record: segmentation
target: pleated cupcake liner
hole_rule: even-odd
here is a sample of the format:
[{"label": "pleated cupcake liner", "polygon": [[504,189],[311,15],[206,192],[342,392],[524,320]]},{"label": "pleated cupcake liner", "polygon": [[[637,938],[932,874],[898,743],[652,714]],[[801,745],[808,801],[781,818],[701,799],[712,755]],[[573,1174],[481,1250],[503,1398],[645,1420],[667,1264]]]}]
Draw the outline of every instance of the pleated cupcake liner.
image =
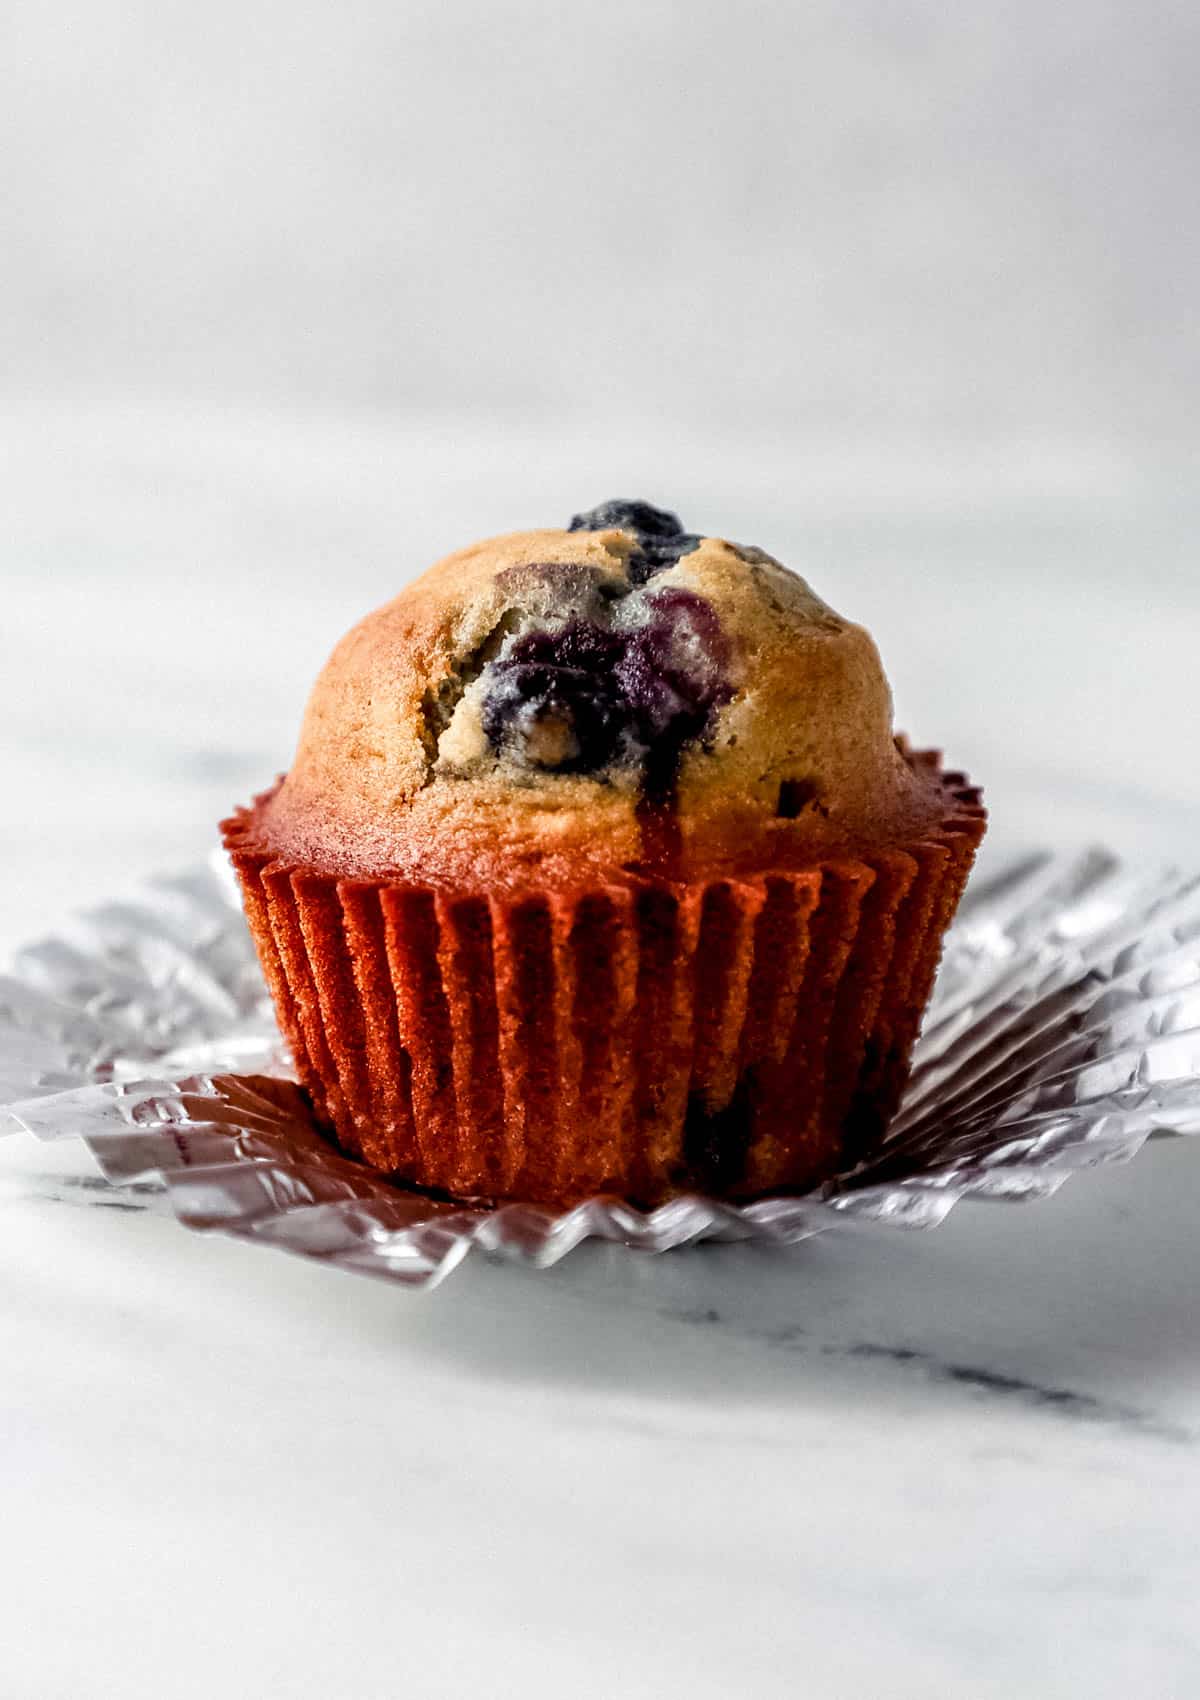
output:
[{"label": "pleated cupcake liner", "polygon": [[[1075,1171],[1130,1158],[1153,1133],[1200,1134],[1200,878],[1129,867],[1102,851],[1075,858],[1037,857],[972,883],[951,930],[900,1111],[869,1155],[818,1188],[740,1204],[692,1194],[646,1211],[615,1197],[595,1196],[564,1210],[519,1201],[486,1209],[403,1188],[333,1146],[292,1072],[242,915],[239,896],[225,863],[151,883],[15,954],[0,984],[0,1131],[23,1129],[44,1143],[13,1141],[2,1170],[6,1186],[79,1205],[169,1206],[180,1222],[418,1288],[436,1285],[473,1249],[544,1269],[592,1236],[655,1253],[707,1238],[787,1246],[829,1230],[933,1229],[963,1197],[1025,1202],[1049,1196]],[[741,1045],[762,1047],[764,1024],[754,1027],[757,989],[783,1002],[798,994],[781,952],[754,958]]]},{"label": "pleated cupcake liner", "polygon": [[[274,858],[255,843],[255,812],[240,810],[223,828],[258,953],[300,1080],[346,1152],[391,1177],[457,1197],[564,1204],[604,1191],[649,1204],[695,1188],[734,1197],[812,1185],[871,1148],[897,1104],[942,943],[985,823],[978,792],[960,775],[945,775],[946,818],[938,832],[867,857],[831,859],[809,868],[677,885],[642,883],[506,895],[456,894],[408,882],[345,880]],[[928,751],[908,759],[938,773],[939,757]]]}]

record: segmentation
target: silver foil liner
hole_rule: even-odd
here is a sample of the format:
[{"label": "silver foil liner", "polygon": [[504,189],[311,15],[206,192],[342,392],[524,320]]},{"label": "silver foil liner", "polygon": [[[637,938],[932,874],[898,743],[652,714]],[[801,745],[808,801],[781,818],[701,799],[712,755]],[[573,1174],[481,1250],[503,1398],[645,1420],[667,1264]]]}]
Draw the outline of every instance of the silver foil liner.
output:
[{"label": "silver foil liner", "polygon": [[[23,1129],[43,1140],[80,1140],[81,1162],[60,1161],[41,1184],[55,1195],[150,1206],[165,1200],[186,1227],[218,1230],[408,1285],[433,1286],[473,1248],[546,1268],[591,1235],[656,1253],[705,1238],[791,1244],[846,1222],[928,1229],[966,1195],[1022,1201],[1049,1195],[1076,1169],[1131,1157],[1154,1132],[1200,1133],[1200,876],[1138,872],[1095,850],[1079,858],[1035,857],[972,885],[951,932],[905,1100],[885,1142],[867,1163],[807,1196],[775,1196],[740,1207],[689,1195],[646,1213],[613,1198],[596,1198],[560,1214],[532,1204],[477,1209],[397,1188],[330,1146],[291,1075],[231,879],[222,861],[183,876],[150,882],[129,901],[109,903],[16,955],[0,983],[0,1128]],[[84,1172],[85,1149],[99,1166],[102,1182]]]}]

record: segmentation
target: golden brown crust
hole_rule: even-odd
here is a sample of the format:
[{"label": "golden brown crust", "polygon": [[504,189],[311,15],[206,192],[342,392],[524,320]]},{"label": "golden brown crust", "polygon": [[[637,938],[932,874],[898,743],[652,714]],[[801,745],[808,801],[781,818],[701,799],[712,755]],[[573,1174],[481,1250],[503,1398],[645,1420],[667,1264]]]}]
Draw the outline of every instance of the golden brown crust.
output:
[{"label": "golden brown crust", "polygon": [[[294,862],[350,876],[387,874],[476,887],[573,882],[643,864],[661,853],[636,767],[618,762],[597,773],[552,771],[515,764],[490,747],[480,731],[476,680],[513,631],[547,624],[594,598],[628,593],[633,538],[625,531],[575,532],[548,530],[500,536],[451,555],[351,631],[339,644],[312,692],[291,772],[257,807],[254,830],[258,845]],[[938,819],[940,799],[923,775],[900,758],[892,738],[890,692],[870,636],[823,605],[803,581],[761,553],[710,537],[653,580],[654,594],[687,592],[712,606],[728,644],[731,698],[714,714],[708,735],[684,750],[674,789],[671,847],[677,875],[804,862],[899,841]],[[556,728],[545,731],[552,759]]]}]

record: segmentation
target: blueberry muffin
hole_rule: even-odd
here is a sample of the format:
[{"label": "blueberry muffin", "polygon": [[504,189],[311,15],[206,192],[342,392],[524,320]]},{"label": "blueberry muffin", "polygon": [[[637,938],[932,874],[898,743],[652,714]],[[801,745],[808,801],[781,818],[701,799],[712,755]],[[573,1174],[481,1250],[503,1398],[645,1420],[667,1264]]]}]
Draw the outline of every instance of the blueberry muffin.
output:
[{"label": "blueberry muffin", "polygon": [[892,735],[890,691],[872,640],[763,550],[686,532],[672,513],[621,500],[577,516],[568,528],[503,535],[449,556],[343,638],[313,689],[291,772],[223,825],[257,948],[301,1078],[320,1116],[347,1152],[399,1180],[460,1196],[563,1204],[607,1191],[649,1205],[686,1190],[737,1198],[811,1187],[870,1154],[897,1102],[946,929],[985,825],[977,791]]}]

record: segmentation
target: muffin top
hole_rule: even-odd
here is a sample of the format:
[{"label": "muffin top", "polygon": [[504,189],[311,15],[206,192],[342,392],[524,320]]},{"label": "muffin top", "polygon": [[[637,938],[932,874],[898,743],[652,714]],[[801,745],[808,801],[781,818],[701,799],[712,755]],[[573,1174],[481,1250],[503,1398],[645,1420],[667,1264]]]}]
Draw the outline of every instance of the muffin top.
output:
[{"label": "muffin top", "polygon": [[934,825],[944,805],[935,777],[908,764],[893,739],[891,695],[873,641],[763,550],[685,531],[676,516],[642,502],[616,501],[574,517],[567,529],[518,532],[478,543],[444,559],[343,637],[314,686],[291,772],[258,806],[254,832],[263,847],[282,857],[353,877],[385,874],[477,887],[762,869],[895,842]]}]

